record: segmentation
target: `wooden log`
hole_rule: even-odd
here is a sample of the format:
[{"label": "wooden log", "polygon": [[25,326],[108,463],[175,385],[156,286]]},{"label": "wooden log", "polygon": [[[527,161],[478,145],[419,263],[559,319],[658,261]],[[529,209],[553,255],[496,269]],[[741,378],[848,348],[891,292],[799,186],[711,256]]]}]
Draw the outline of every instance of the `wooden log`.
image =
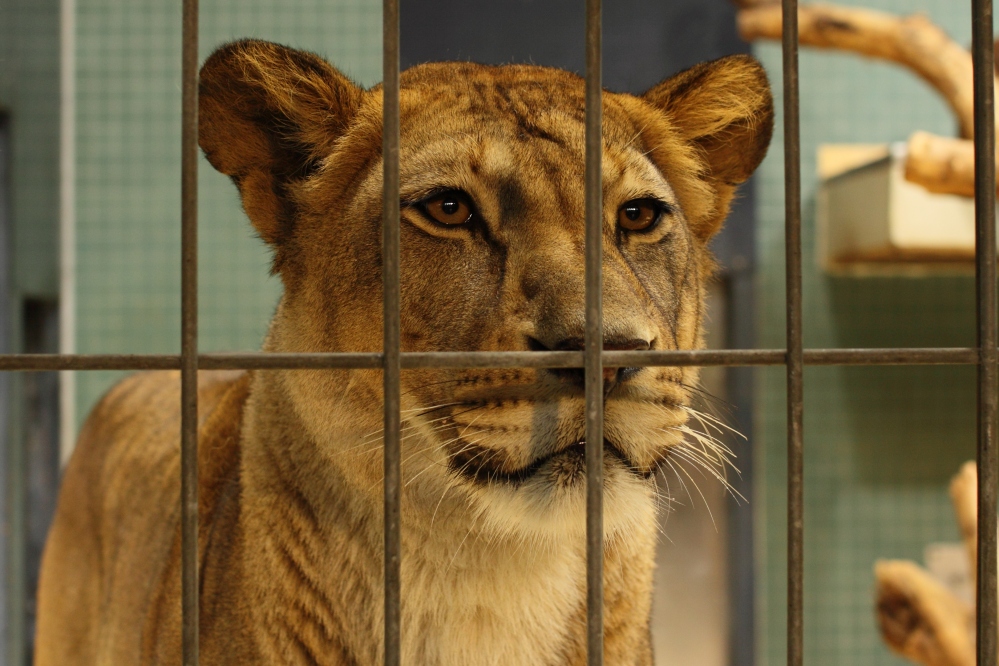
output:
[{"label": "wooden log", "polygon": [[913,134],[908,141],[905,174],[906,179],[922,186],[932,192],[974,197],[974,145],[971,140],[942,137],[920,131]]},{"label": "wooden log", "polygon": [[876,614],[882,637],[892,650],[915,663],[927,666],[975,666],[974,631],[974,610],[955,596],[928,573],[913,562],[900,560],[882,560],[875,564],[876,590]]},{"label": "wooden log", "polygon": [[949,489],[955,514],[960,532],[968,555],[972,580],[975,580],[977,569],[977,468],[975,461],[969,461],[964,464],[952,480]]},{"label": "wooden log", "polygon": [[[861,8],[816,4],[799,6],[799,38],[802,45],[848,51],[897,63],[914,72],[941,94],[957,117],[962,138],[973,137],[973,67],[970,53],[954,41],[942,30],[921,14],[903,17],[883,12]],[[781,39],[782,13],[780,4],[751,4],[738,11],[738,25],[741,36],[746,40],[767,39],[777,40]]]},{"label": "wooden log", "polygon": [[977,515],[978,487],[977,466],[975,461],[969,461],[964,464],[952,480],[949,488],[956,519],[968,556],[970,569],[969,574],[974,585],[977,577]]},{"label": "wooden log", "polygon": [[[820,4],[799,6],[799,38],[802,45],[848,51],[896,63],[916,73],[938,92],[954,112],[963,138],[970,139],[973,135],[973,69],[970,53],[921,14],[904,17],[869,9]],[[933,192],[973,197],[974,193],[974,150],[972,141],[942,137],[919,131],[909,139],[905,178]],[[781,2],[773,0],[732,0],[740,8],[738,19],[740,33],[746,41],[781,38],[782,17]]]}]

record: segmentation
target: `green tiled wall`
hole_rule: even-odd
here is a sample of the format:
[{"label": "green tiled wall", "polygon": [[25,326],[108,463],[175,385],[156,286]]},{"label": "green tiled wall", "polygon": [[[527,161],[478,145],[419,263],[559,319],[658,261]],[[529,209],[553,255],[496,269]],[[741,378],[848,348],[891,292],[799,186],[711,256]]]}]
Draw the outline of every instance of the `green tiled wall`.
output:
[{"label": "green tiled wall", "polygon": [[[115,352],[172,353],[179,351],[180,276],[180,3],[174,1],[78,0],[78,348],[81,353]],[[201,350],[257,350],[280,291],[277,279],[269,277],[269,254],[253,234],[231,182],[202,160],[199,181],[199,321]],[[241,37],[259,37],[319,52],[366,86],[381,79],[381,4],[375,0],[205,0],[201,2],[200,47],[202,59],[222,42]],[[81,420],[117,373],[78,373],[78,410]]]},{"label": "green tiled wall", "polygon": [[[864,368],[808,368],[805,375],[805,662],[812,666],[835,665],[867,666],[905,664],[883,648],[874,622],[872,564],[879,557],[920,559],[926,542],[958,539],[946,490],[947,481],[962,461],[975,456],[975,371],[966,367]],[[904,141],[916,129],[951,135],[955,124],[944,104],[927,86],[903,69],[840,53],[802,49],[800,58],[802,149],[805,347],[962,346],[975,344],[974,285],[971,277],[921,278],[832,278],[820,272],[815,261],[816,150],[819,143]],[[785,379],[781,369],[759,370],[756,450],[760,460],[756,506],[759,533],[759,665],[785,663],[786,462]],[[759,276],[758,303],[759,347],[781,347],[784,343],[783,144],[778,113],[778,131],[759,176]],[[970,43],[970,6],[945,0],[866,0],[848,3],[900,13],[925,12],[962,44]],[[762,44],[755,49],[771,74],[780,109],[781,61],[779,44]]]}]

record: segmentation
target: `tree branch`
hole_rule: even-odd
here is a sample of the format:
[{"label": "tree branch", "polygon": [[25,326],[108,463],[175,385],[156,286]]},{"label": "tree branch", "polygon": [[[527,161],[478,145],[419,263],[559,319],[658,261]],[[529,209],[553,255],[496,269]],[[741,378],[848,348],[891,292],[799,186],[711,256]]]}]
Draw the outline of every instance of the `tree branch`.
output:
[{"label": "tree branch", "polygon": [[922,186],[931,192],[962,195],[970,197],[974,196],[974,143],[968,140],[942,137],[920,131],[913,134],[908,141],[905,174],[906,179]]},{"label": "tree branch", "polygon": [[881,634],[887,644],[899,655],[924,666],[975,666],[974,636],[974,611],[970,606],[957,598],[926,571],[913,562],[901,560],[883,560],[875,564],[876,590],[876,613]]},{"label": "tree branch", "polygon": [[[914,72],[940,93],[958,119],[962,137],[973,137],[973,68],[970,53],[924,16],[920,14],[904,17],[868,9],[817,4],[800,6],[799,11],[799,40],[802,45],[848,51],[899,64]],[[741,36],[748,41],[781,38],[782,18],[780,5],[766,3],[746,7],[738,12],[738,25]]]},{"label": "tree branch", "polygon": [[955,514],[960,532],[968,554],[970,566],[969,570],[973,581],[977,572],[977,512],[978,490],[977,465],[973,460],[964,464],[959,471],[952,479],[949,489]]},{"label": "tree branch", "polygon": [[[939,93],[954,113],[964,140],[941,137],[919,131],[909,139],[905,178],[933,192],[974,196],[974,149],[971,140],[973,133],[973,67],[970,53],[922,14],[904,17],[869,9],[816,4],[799,6],[799,37],[801,45],[847,51],[899,64],[918,75]],[[772,0],[732,0],[739,7],[738,24],[741,36],[748,41],[763,39],[780,40],[782,27],[781,2]]]}]

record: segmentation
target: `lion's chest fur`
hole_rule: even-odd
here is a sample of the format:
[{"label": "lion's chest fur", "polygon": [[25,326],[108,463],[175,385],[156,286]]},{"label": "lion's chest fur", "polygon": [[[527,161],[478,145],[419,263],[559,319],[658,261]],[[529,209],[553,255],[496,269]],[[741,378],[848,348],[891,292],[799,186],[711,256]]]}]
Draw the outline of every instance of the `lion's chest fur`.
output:
[{"label": "lion's chest fur", "polygon": [[[266,628],[259,647],[266,657],[279,660],[300,651],[303,663],[379,663],[382,659],[382,519],[378,507],[358,499],[350,481],[329,469],[332,481],[321,490],[288,486],[313,475],[290,469],[301,441],[266,440],[267,432],[257,428],[256,406],[280,409],[283,401],[264,390],[251,401],[249,427],[244,431],[243,526],[245,533],[243,567],[249,574],[247,596],[271,600],[255,608],[255,625]],[[544,544],[475,530],[475,520],[445,517],[453,507],[447,506],[434,516],[404,508],[402,570],[402,663],[474,666],[496,664],[567,664],[566,655],[576,653],[585,605],[585,543],[578,535],[554,539]],[[266,449],[293,452],[279,459]]]},{"label": "lion's chest fur", "polygon": [[487,665],[492,664],[565,664],[567,647],[573,646],[572,625],[581,613],[585,598],[585,560],[581,544],[555,544],[546,549],[506,543],[491,543],[483,537],[470,544],[471,536],[464,544],[448,543],[461,549],[457,555],[431,559],[410,555],[410,564],[404,567],[404,624],[410,634],[403,637],[407,663]]}]

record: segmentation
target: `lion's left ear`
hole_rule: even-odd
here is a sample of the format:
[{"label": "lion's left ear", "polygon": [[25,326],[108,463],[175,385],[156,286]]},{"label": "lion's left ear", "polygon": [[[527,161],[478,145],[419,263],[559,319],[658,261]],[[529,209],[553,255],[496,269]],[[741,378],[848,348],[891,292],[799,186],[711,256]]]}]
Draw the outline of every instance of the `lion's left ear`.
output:
[{"label": "lion's left ear", "polygon": [[219,171],[233,178],[240,192],[245,211],[261,237],[276,249],[275,267],[281,266],[287,241],[295,225],[297,210],[290,192],[292,187],[308,178],[349,128],[361,105],[363,90],[322,58],[310,53],[259,40],[245,39],[222,46],[209,57],[201,69],[199,101],[199,142],[209,162]]},{"label": "lion's left ear", "polygon": [[761,64],[749,55],[735,55],[696,65],[656,85],[642,96],[645,101],[665,112],[682,136],[700,148],[713,178],[721,184],[734,186],[745,181],[759,165],[766,153],[773,131],[773,102],[768,80]]}]

